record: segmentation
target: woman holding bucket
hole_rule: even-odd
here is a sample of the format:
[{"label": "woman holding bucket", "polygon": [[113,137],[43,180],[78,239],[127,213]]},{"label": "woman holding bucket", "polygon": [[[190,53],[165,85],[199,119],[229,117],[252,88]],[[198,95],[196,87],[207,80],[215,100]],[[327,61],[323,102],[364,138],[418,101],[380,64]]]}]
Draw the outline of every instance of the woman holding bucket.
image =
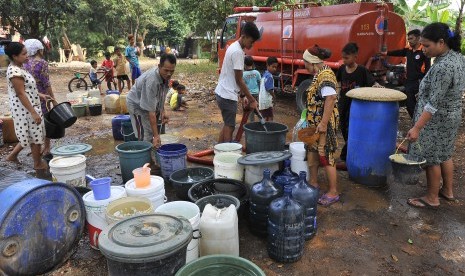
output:
[{"label": "woman holding bucket", "polygon": [[23,68],[23,64],[27,61],[27,52],[25,46],[19,42],[2,41],[1,43],[5,46],[5,54],[9,57],[10,61],[7,71],[8,91],[10,108],[14,123],[15,132],[19,142],[5,160],[18,162],[17,155],[25,147],[30,146],[34,163],[34,167],[35,171],[47,169],[47,163],[41,160],[41,146],[44,142],[45,132],[42,110],[41,111],[39,95],[34,77]]},{"label": "woman holding bucket", "polygon": [[325,167],[329,187],[328,191],[319,198],[318,203],[324,206],[328,206],[340,200],[337,188],[337,174],[335,164],[334,154],[337,149],[337,139],[336,132],[338,124],[337,96],[336,87],[337,81],[334,73],[323,61],[331,56],[331,52],[327,49],[320,48],[316,45],[304,51],[303,58],[305,66],[309,73],[313,75],[313,81],[307,91],[307,119],[309,127],[313,127],[317,130],[311,136],[320,134],[318,140],[312,143],[305,143],[308,149],[307,158],[310,169],[310,182],[313,186],[318,187],[317,180],[319,166]]},{"label": "woman holding bucket", "polygon": [[[409,153],[426,159],[427,194],[422,197],[408,199],[407,203],[412,206],[420,208],[437,208],[439,204],[439,196],[449,201],[454,201],[453,188],[453,178],[454,166],[451,158],[454,151],[454,145],[459,127],[462,119],[462,94],[465,89],[465,58],[460,54],[461,36],[455,33],[445,23],[432,23],[423,29],[420,41],[423,46],[423,50],[426,56],[436,58],[434,63],[420,84],[417,106],[415,112],[414,119],[415,125],[408,131],[407,138],[412,142],[417,142],[417,144],[412,144],[409,149]],[[441,177],[443,184],[441,189]]]}]

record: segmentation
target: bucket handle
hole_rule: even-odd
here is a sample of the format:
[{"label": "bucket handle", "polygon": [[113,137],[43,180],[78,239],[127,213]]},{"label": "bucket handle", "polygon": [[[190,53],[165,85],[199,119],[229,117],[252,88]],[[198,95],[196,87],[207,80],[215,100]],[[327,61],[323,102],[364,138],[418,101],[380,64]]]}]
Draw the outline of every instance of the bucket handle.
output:
[{"label": "bucket handle", "polygon": [[[202,235],[199,229],[195,229],[197,230],[193,230],[193,236],[192,239],[198,239],[202,238]],[[196,236],[198,237],[194,236],[195,232],[198,232],[198,236]]]},{"label": "bucket handle", "polygon": [[123,130],[123,126],[121,124],[121,128],[120,131],[122,136],[127,137],[132,135],[136,132],[133,131],[132,133],[125,135]]},{"label": "bucket handle", "polygon": [[[395,152],[395,154],[398,154],[398,151],[401,146],[407,139],[408,138],[404,138],[397,148]],[[420,151],[420,153],[422,152],[421,147],[419,143],[412,143],[412,146],[417,146],[419,151]],[[418,165],[421,170],[422,168],[422,167],[420,163]]]}]

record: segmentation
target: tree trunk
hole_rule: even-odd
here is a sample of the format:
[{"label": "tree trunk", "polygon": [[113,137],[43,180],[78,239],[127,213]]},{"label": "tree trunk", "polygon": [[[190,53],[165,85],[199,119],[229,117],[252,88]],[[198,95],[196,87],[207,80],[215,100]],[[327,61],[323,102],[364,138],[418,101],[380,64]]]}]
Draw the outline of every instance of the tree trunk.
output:
[{"label": "tree trunk", "polygon": [[463,18],[463,12],[465,4],[465,0],[461,0],[460,2],[460,6],[458,16],[456,20],[455,30],[455,34],[456,33],[460,34],[461,32],[461,27]]}]

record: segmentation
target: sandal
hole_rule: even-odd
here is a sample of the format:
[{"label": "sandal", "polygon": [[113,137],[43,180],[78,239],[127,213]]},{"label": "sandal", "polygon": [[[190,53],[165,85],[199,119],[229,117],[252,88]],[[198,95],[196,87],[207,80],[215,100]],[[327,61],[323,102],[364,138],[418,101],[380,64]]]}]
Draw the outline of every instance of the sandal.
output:
[{"label": "sandal", "polygon": [[439,207],[439,205],[432,205],[424,200],[423,198],[410,198],[407,200],[407,204],[413,207],[420,208],[437,210]]},{"label": "sandal", "polygon": [[447,201],[449,201],[452,202],[457,200],[453,197],[449,197],[444,194],[442,190],[443,189],[441,189],[438,194],[438,196],[446,200]]},{"label": "sandal", "polygon": [[324,193],[318,200],[318,204],[319,204],[326,207],[331,205],[339,201],[340,199],[339,195],[338,195],[331,197],[326,194],[328,193]]}]

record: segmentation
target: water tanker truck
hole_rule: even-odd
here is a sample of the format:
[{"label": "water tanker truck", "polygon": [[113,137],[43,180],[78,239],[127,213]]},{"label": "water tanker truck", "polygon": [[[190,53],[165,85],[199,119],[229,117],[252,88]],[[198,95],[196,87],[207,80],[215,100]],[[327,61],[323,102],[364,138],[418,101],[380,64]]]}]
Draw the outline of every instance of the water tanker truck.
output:
[{"label": "water tanker truck", "polygon": [[261,33],[261,39],[255,43],[252,49],[244,51],[253,58],[257,69],[266,70],[266,59],[271,56],[277,57],[281,67],[280,74],[275,82],[276,89],[281,92],[287,92],[296,93],[296,102],[299,110],[304,109],[305,99],[305,92],[311,82],[310,76],[305,69],[302,57],[304,50],[316,44],[332,51],[332,56],[324,62],[336,71],[342,64],[341,51],[348,42],[356,42],[359,47],[358,63],[366,66],[373,74],[377,80],[388,85],[400,85],[399,81],[402,77],[404,65],[392,66],[388,64],[400,64],[403,59],[391,57],[388,63],[378,57],[377,53],[405,47],[406,43],[406,32],[404,20],[394,12],[392,3],[369,3],[365,2],[327,6],[321,6],[317,4],[304,4],[288,5],[287,9],[272,12],[270,7],[238,7],[234,9],[236,13],[227,17],[222,30],[218,44],[219,69],[222,63],[227,47],[240,37],[241,26],[247,21],[254,21]]}]

